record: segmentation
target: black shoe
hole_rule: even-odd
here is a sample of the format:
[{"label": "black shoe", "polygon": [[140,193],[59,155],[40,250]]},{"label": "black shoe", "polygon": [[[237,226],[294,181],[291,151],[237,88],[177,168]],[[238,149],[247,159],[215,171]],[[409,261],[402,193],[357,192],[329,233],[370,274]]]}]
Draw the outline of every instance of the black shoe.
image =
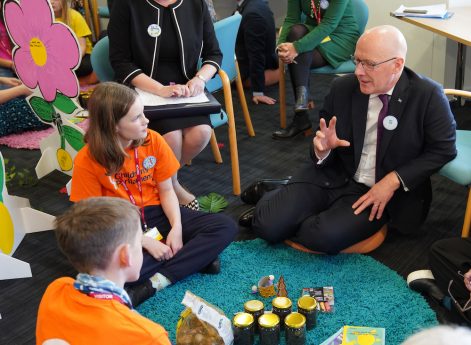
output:
[{"label": "black shoe", "polygon": [[296,97],[296,101],[294,107],[294,111],[297,112],[307,111],[308,109],[308,96],[309,98],[308,90],[306,86],[298,86],[295,91]]},{"label": "black shoe", "polygon": [[415,271],[409,274],[407,278],[407,283],[410,289],[420,293],[425,296],[430,297],[437,301],[441,304],[445,296],[436,283],[432,273],[430,270],[418,270],[420,271]]},{"label": "black shoe", "polygon": [[285,129],[281,129],[276,131],[272,133],[272,138],[278,140],[284,140],[292,138],[296,136],[301,133],[305,132],[306,136],[312,133],[312,126],[310,122],[302,123],[304,124],[299,124],[295,121],[294,121]]},{"label": "black shoe", "polygon": [[242,192],[240,197],[243,202],[250,205],[255,205],[262,197],[266,192],[273,190],[283,185],[285,185],[291,180],[291,176],[283,179],[263,179],[253,183],[247,188]]},{"label": "black shoe", "polygon": [[156,290],[152,285],[152,283],[150,280],[146,280],[144,283],[137,285],[126,286],[125,289],[129,296],[132,304],[134,308],[136,307],[155,294]]},{"label": "black shoe", "polygon": [[200,273],[205,274],[219,274],[220,272],[220,260],[218,256],[215,260],[201,270],[200,269]]},{"label": "black shoe", "polygon": [[240,226],[251,228],[252,226],[252,222],[254,214],[255,208],[256,207],[253,207],[245,211],[239,216],[239,220],[238,221]]}]

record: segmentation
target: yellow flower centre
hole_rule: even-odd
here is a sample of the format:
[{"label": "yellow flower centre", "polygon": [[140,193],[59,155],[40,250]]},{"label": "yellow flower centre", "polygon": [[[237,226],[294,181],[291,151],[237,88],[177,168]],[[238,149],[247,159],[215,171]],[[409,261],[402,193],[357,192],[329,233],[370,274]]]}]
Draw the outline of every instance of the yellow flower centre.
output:
[{"label": "yellow flower centre", "polygon": [[39,38],[35,37],[33,37],[30,41],[30,52],[33,59],[36,65],[40,66],[40,67],[45,65],[47,61],[47,52],[46,48],[44,44]]}]

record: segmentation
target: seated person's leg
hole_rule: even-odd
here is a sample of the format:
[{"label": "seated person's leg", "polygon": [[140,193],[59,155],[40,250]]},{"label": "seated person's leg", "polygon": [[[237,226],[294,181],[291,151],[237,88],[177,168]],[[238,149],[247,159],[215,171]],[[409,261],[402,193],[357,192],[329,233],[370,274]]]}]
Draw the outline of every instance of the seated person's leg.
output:
[{"label": "seated person's leg", "polygon": [[[199,271],[215,260],[218,256],[232,241],[235,237],[237,232],[237,228],[233,220],[222,214],[213,214],[193,211],[185,208],[180,208],[182,223],[182,231],[183,247],[174,257],[166,261],[157,261],[146,252],[144,252],[144,260],[139,281],[151,278],[154,274],[159,273],[164,276],[172,283],[174,283],[190,275]],[[149,227],[157,226],[160,232],[165,238],[170,230],[170,225],[167,219],[164,215],[161,207],[148,207],[145,209],[146,219]]]},{"label": "seated person's leg", "polygon": [[91,62],[90,54],[85,54],[82,58],[80,65],[76,70],[75,72],[78,77],[80,77],[88,75],[93,72],[93,70]]},{"label": "seated person's leg", "polygon": [[266,193],[257,204],[254,213],[253,224],[252,228],[257,236],[269,242],[275,243],[280,242],[294,235],[304,220],[310,216],[319,212],[327,207],[328,201],[323,189],[315,185],[304,183],[291,183],[273,191]]},{"label": "seated person's leg", "polygon": [[471,238],[451,238],[437,241],[432,245],[429,258],[429,263],[437,284],[443,293],[447,293],[450,280],[454,280],[450,291],[459,302],[464,304],[470,297],[470,291],[467,290],[463,282],[463,277],[458,272],[459,270],[463,276],[467,271],[471,269]]},{"label": "seated person's leg", "polygon": [[296,234],[290,239],[295,242],[300,244],[311,250],[330,254],[334,254],[373,235],[388,221],[388,216],[385,212],[380,220],[369,221],[370,207],[358,215],[353,214],[352,204],[362,195],[367,191],[368,187],[351,182],[346,191],[345,190],[339,195],[340,190],[328,190],[330,200],[335,200],[328,209],[316,215],[312,215],[304,220]]}]

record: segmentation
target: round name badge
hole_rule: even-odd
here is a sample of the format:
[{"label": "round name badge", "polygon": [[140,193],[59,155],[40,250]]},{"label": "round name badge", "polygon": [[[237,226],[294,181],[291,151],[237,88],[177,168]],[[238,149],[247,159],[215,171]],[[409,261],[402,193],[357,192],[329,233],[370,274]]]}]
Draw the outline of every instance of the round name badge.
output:
[{"label": "round name badge", "polygon": [[384,118],[383,123],[384,128],[388,130],[393,130],[397,127],[398,123],[398,121],[394,116],[390,115],[389,115]]},{"label": "round name badge", "polygon": [[321,9],[326,10],[329,6],[329,1],[327,0],[321,0],[320,3],[320,5]]},{"label": "round name badge", "polygon": [[150,36],[155,38],[156,37],[160,36],[161,32],[161,27],[157,24],[152,24],[148,27],[147,31]]},{"label": "round name badge", "polygon": [[143,167],[148,170],[154,167],[156,163],[157,160],[156,159],[154,156],[149,156],[145,158],[143,162]]}]

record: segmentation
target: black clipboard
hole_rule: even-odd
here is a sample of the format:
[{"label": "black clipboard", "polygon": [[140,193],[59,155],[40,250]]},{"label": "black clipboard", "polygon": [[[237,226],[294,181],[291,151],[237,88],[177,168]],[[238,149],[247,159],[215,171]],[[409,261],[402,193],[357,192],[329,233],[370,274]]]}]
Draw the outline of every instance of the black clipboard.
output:
[{"label": "black clipboard", "polygon": [[207,115],[219,113],[221,112],[221,105],[216,99],[209,91],[205,90],[205,94],[210,102],[199,103],[173,104],[157,106],[144,106],[144,112],[147,118],[151,120],[165,118],[183,116],[185,117],[190,116]]}]

